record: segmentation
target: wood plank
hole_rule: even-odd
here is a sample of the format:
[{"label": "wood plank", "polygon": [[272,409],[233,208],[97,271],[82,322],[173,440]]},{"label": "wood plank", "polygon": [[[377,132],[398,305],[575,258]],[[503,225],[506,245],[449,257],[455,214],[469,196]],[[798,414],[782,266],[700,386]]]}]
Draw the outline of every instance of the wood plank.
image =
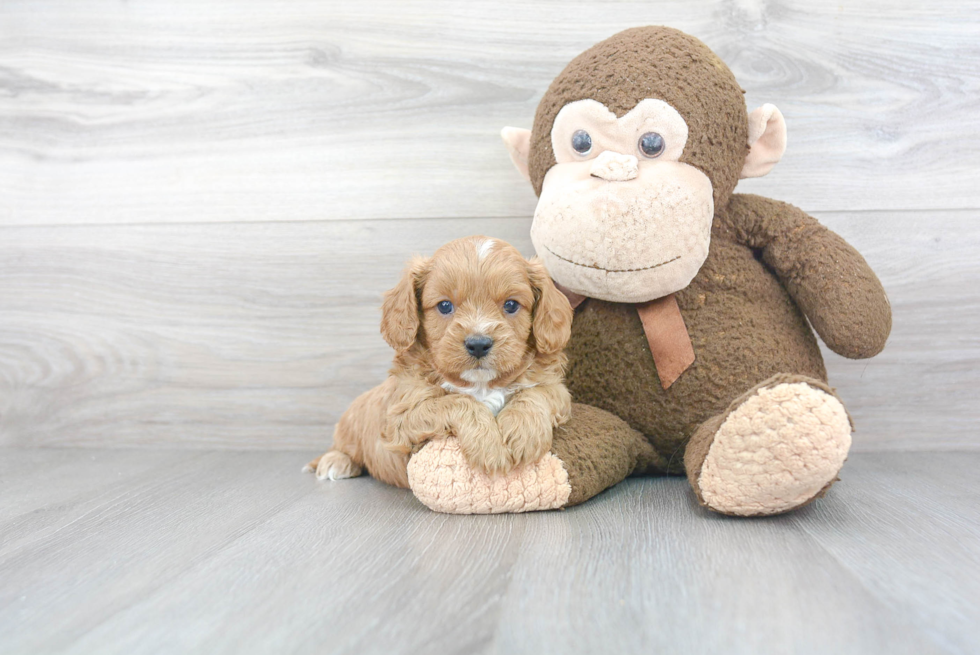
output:
[{"label": "wood plank", "polygon": [[5,308],[0,328],[0,443],[20,445],[128,445],[169,443],[209,447],[317,448],[328,445],[334,423],[355,396],[383,380],[393,355],[378,333],[380,294],[395,283],[412,252],[430,252],[444,241],[489,228],[492,233],[531,252],[526,220],[495,221],[409,221],[7,229],[0,241],[0,307]]},{"label": "wood plank", "polygon": [[823,349],[831,383],[843,397],[856,424],[853,450],[973,448],[980,446],[975,427],[980,421],[980,403],[976,403],[976,390],[980,385],[980,333],[973,326],[980,325],[980,301],[975,282],[980,276],[976,253],[980,252],[980,229],[976,228],[977,212],[929,212],[902,214],[885,212],[870,214],[819,214],[820,220],[859,249],[882,280],[893,309],[893,331],[884,351],[871,360],[849,360]]},{"label": "wood plank", "polygon": [[512,169],[497,133],[503,125],[530,126],[537,102],[555,74],[578,52],[626,27],[666,23],[701,37],[731,65],[752,108],[766,101],[780,105],[790,127],[790,150],[770,178],[746,182],[743,190],[763,193],[814,210],[980,208],[980,52],[976,45],[980,14],[971,2],[890,3],[887,13],[871,0],[821,6],[806,1],[689,3],[682,0],[648,3],[471,1],[463,12],[453,3],[370,0],[354,3],[299,1],[283,6],[255,0],[234,3],[169,2],[165,10],[151,3],[82,0],[55,3],[3,2],[0,17],[0,225],[362,219],[428,217],[530,217],[535,197]]},{"label": "wood plank", "polygon": [[[299,453],[204,453],[184,467],[164,467],[157,475],[132,481],[129,493],[65,518],[62,529],[0,556],[0,636],[6,652],[116,653],[171,652],[245,653],[286,652],[594,653],[598,652],[855,653],[971,653],[980,645],[976,608],[978,540],[978,453],[857,454],[847,463],[842,480],[822,501],[791,515],[759,520],[723,518],[699,509],[683,478],[633,479],[572,510],[521,515],[459,517],[431,513],[405,492],[367,478],[322,484],[298,472]],[[35,479],[22,450],[4,450],[16,480]],[[49,483],[70,491],[78,469]],[[131,458],[153,458],[159,451],[129,450]]]},{"label": "wood plank", "polygon": [[[503,238],[531,254],[527,219],[308,222],[300,223],[6,228],[0,234],[0,308],[0,443],[20,445],[176,445],[194,447],[319,449],[327,444],[335,422],[355,396],[383,380],[392,354],[378,333],[380,294],[395,284],[404,261],[414,252],[431,252],[446,240],[477,232]],[[967,326],[980,324],[980,308],[973,282],[979,276],[980,224],[977,212],[820,214],[820,218],[858,247],[881,276],[893,304],[895,327],[885,353],[871,360],[852,362],[829,354],[830,375],[856,420],[855,450],[980,447],[975,427],[980,415],[974,391],[980,384],[980,334]]]},{"label": "wood plank", "polygon": [[[535,521],[527,535],[504,604],[498,643],[500,652],[687,652],[804,653],[945,652],[918,630],[909,630],[900,613],[891,611],[890,599],[874,597],[845,567],[810,538],[790,516],[750,521],[717,516],[699,508],[683,478],[624,484],[576,509],[577,516]],[[861,501],[846,489],[834,489],[822,503],[836,507]],[[873,556],[874,536],[861,549],[866,556]],[[967,626],[960,633],[967,641],[978,639]]]},{"label": "wood plank", "polygon": [[[980,542],[980,479],[977,475],[977,455],[925,453],[915,456],[893,453],[882,453],[849,459],[841,476],[852,502],[817,503],[793,518],[873,595],[903,615],[905,622],[951,653],[975,653],[980,645],[980,604],[980,571],[977,546]],[[877,544],[872,552],[865,547],[871,542]],[[894,519],[901,515],[901,526]]]},{"label": "wood plank", "polygon": [[[17,545],[0,551],[0,639],[6,652],[37,652],[48,649],[36,645],[47,639],[74,640],[103,619],[122,609],[240,537],[310,490],[300,473],[297,454],[261,453],[248,457],[234,452],[201,454],[180,466],[162,466],[152,473],[130,481],[128,486],[96,500],[64,501],[69,508],[58,530],[14,535]],[[131,460],[158,458],[158,452],[129,450]],[[74,486],[73,474],[45,482],[53,486]],[[4,451],[4,457],[17,457],[22,451]],[[166,463],[170,454],[164,453],[160,464]],[[37,483],[36,471],[28,475]],[[258,468],[265,475],[253,475]],[[287,476],[276,473],[288,469]]]},{"label": "wood plank", "polygon": [[[58,530],[77,516],[81,508],[92,508],[126,492],[138,479],[157,472],[181,466],[202,455],[194,451],[156,451],[142,458],[139,453],[124,450],[35,448],[16,451],[16,455],[0,457],[0,555]],[[66,481],[52,484],[49,480]]]}]

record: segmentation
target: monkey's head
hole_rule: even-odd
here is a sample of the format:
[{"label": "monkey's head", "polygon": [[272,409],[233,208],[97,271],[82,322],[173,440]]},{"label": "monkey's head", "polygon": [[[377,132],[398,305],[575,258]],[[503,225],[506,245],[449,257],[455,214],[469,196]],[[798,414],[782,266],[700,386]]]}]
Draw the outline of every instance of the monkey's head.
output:
[{"label": "monkey's head", "polygon": [[726,206],[739,178],[763,176],[779,161],[786,144],[785,124],[777,108],[767,104],[748,115],[741,89],[728,67],[698,39],[668,27],[646,27],[626,30],[596,45],[574,59],[555,79],[538,105],[532,131],[507,127],[501,132],[517,169],[532,184],[539,198],[530,237],[553,279],[575,293],[615,302],[642,302],[667,295],[688,286],[707,257],[714,209]]}]

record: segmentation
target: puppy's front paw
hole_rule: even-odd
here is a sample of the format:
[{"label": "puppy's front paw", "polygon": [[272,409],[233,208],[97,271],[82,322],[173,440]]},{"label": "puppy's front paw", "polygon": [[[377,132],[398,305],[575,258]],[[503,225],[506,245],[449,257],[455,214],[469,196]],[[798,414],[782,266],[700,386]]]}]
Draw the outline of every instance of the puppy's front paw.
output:
[{"label": "puppy's front paw", "polygon": [[548,453],[551,447],[553,430],[550,423],[545,416],[532,415],[524,411],[505,407],[496,418],[499,426],[504,444],[516,466],[519,466],[535,462]]},{"label": "puppy's front paw", "polygon": [[477,422],[457,428],[457,433],[460,449],[470,465],[486,472],[491,475],[507,474],[514,466],[510,451],[504,443],[498,427],[492,416],[488,411],[489,420]]},{"label": "puppy's front paw", "polygon": [[331,450],[306,465],[302,471],[311,472],[315,470],[317,479],[322,480],[326,479],[337,480],[351,478],[361,475],[362,469],[347,455],[341,451]]}]

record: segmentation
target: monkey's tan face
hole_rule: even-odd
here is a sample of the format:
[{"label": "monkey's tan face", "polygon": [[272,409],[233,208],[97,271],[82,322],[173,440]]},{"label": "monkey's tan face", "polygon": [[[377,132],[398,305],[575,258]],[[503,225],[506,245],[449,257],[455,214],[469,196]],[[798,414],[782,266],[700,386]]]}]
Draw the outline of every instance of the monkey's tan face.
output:
[{"label": "monkey's tan face", "polygon": [[617,302],[641,302],[665,296],[689,285],[707,257],[714,209],[712,183],[702,171],[679,161],[687,141],[689,127],[679,113],[665,102],[647,98],[620,119],[597,100],[581,100],[564,106],[553,123],[552,143],[557,163],[546,174],[531,230],[532,243],[555,280],[572,291],[594,298]]}]

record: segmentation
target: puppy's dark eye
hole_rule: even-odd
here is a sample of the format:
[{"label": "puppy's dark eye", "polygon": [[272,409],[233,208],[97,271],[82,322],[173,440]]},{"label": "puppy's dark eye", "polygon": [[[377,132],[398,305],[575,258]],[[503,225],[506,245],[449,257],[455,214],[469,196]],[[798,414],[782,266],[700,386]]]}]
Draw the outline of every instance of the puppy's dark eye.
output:
[{"label": "puppy's dark eye", "polygon": [[572,134],[571,142],[573,149],[579,154],[583,155],[588,154],[592,147],[592,139],[588,132],[584,130],[578,130]]},{"label": "puppy's dark eye", "polygon": [[519,303],[515,300],[510,299],[506,301],[503,305],[504,312],[508,314],[516,314],[521,307]]},{"label": "puppy's dark eye", "polygon": [[453,303],[449,301],[442,301],[437,304],[437,308],[440,313],[444,315],[447,315],[452,313],[454,309]]},{"label": "puppy's dark eye", "polygon": [[638,146],[643,155],[648,158],[654,158],[662,154],[665,148],[665,142],[663,138],[660,134],[653,132],[649,132],[642,135],[638,142]]}]

